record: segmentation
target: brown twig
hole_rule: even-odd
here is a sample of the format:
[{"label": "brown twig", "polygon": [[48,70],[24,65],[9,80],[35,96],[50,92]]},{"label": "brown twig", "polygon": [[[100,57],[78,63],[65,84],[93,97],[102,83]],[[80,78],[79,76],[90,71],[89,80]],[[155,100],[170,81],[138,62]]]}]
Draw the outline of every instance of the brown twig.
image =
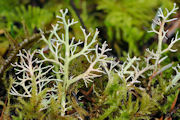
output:
[{"label": "brown twig", "polygon": [[[166,116],[165,118],[168,120],[169,120],[173,119],[171,117],[176,111],[180,109],[180,105],[179,103],[176,108],[175,105],[176,105],[179,93],[178,93],[171,106],[170,111]],[[179,88],[179,90],[180,90],[180,89]]]},{"label": "brown twig", "polygon": [[0,118],[0,120],[3,120],[4,112],[6,108],[7,100],[7,98],[6,98],[3,108]]},{"label": "brown twig", "polygon": [[[180,10],[177,15],[175,17],[179,19],[173,22],[169,25],[167,26],[168,30],[167,34],[167,38],[171,38],[178,28],[180,28]],[[167,39],[163,39],[163,42],[167,42]]]},{"label": "brown twig", "polygon": [[91,87],[87,92],[81,89],[80,88],[80,93],[82,93],[85,97],[85,99],[89,100],[87,101],[95,102],[95,100],[94,99],[89,97],[90,93],[91,94],[93,90],[93,84]]}]

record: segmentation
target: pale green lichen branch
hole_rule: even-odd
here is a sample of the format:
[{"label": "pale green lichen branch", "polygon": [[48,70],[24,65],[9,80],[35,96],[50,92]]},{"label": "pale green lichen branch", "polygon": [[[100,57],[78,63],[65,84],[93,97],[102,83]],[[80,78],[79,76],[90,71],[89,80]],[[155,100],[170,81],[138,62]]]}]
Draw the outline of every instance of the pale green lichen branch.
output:
[{"label": "pale green lichen branch", "polygon": [[[70,20],[69,18],[67,21],[66,16],[69,10],[64,10],[66,11],[60,10],[61,16],[56,16],[61,20],[54,26],[52,25],[53,30],[52,30],[50,35],[49,36],[47,40],[43,33],[44,32],[41,32],[42,36],[42,40],[48,45],[50,52],[53,56],[53,58],[49,58],[44,54],[44,50],[43,49],[38,52],[43,56],[43,60],[40,61],[43,62],[49,62],[54,63],[56,69],[52,71],[57,75],[60,77],[56,77],[61,80],[61,78],[63,83],[62,87],[61,106],[62,114],[60,115],[64,116],[65,115],[66,107],[66,91],[68,90],[69,86],[76,82],[80,80],[84,80],[86,87],[89,82],[93,82],[92,80],[97,77],[100,77],[102,73],[105,73],[102,69],[102,63],[104,62],[108,62],[107,57],[105,53],[111,50],[107,48],[107,44],[105,42],[102,46],[102,48],[99,48],[98,44],[94,49],[94,44],[97,40],[97,37],[99,32],[96,28],[95,34],[94,34],[92,39],[90,41],[89,38],[91,34],[92,33],[86,34],[85,30],[81,27],[80,27],[83,33],[84,37],[84,44],[83,48],[79,51],[77,51],[77,49],[83,42],[79,40],[79,41],[75,43],[75,36],[70,39],[69,34],[69,27],[77,23],[77,20],[75,23],[74,19]],[[70,77],[69,70],[69,66],[71,61],[79,57],[80,56],[85,56],[85,57],[90,64],[88,69],[83,73],[79,75],[76,76],[72,75]],[[57,31],[60,29],[58,24],[63,24],[64,34],[62,33],[61,39],[57,33]],[[62,47],[62,46],[66,49],[63,51],[59,51]],[[95,56],[89,54],[90,52],[94,52]],[[58,74],[63,74],[62,76]],[[58,66],[58,70],[57,68],[56,66]]]},{"label": "pale green lichen branch", "polygon": [[[119,63],[119,61],[117,61],[116,63],[115,58],[111,58],[111,61],[109,62],[103,62],[103,68],[104,68],[106,73],[108,77],[108,82],[104,91],[105,94],[109,88],[113,83],[115,78],[114,79],[115,73],[115,66],[116,68]],[[109,66],[107,65],[110,64]]]},{"label": "pale green lichen branch", "polygon": [[166,91],[168,91],[168,90],[176,85],[180,79],[180,74],[179,69],[180,71],[180,65],[179,64],[175,67],[172,68],[174,69],[176,73],[175,77],[174,75],[171,81],[169,81],[169,85],[167,86]]},{"label": "pale green lichen branch", "polygon": [[[91,80],[97,77],[99,77],[102,75],[99,73],[104,73],[104,72],[101,67],[103,62],[109,62],[107,58],[108,58],[107,55],[104,54],[112,49],[108,49],[107,46],[106,42],[104,42],[102,46],[102,48],[99,48],[97,44],[96,47],[95,52],[96,54],[96,56],[93,61],[93,56],[91,56],[90,60],[88,57],[87,60],[88,60],[90,64],[87,70],[83,73],[75,77],[70,80],[68,86],[82,79],[83,79],[86,86],[87,86],[88,83],[93,81]],[[95,64],[96,66],[99,62],[99,66],[96,68],[95,69]],[[99,54],[98,49],[100,52]]]},{"label": "pale green lichen branch", "polygon": [[81,26],[81,29],[84,35],[85,39],[84,42],[85,40],[83,49],[79,52],[75,54],[74,53],[73,51],[71,58],[70,56],[70,61],[82,55],[84,55],[87,59],[88,60],[89,60],[87,55],[89,54],[87,53],[91,53],[89,52],[96,50],[91,48],[91,49],[89,48],[93,46],[92,45],[96,42],[97,37],[99,33],[98,29],[96,29],[96,31],[94,35],[92,40],[91,40],[89,44],[88,43],[88,39],[91,34],[90,32],[88,35],[85,33],[85,28],[84,30]]},{"label": "pale green lichen branch", "polygon": [[[121,79],[124,80],[125,80],[126,83],[130,78],[132,78],[134,75],[134,71],[133,70],[129,70],[134,63],[136,61],[140,60],[140,59],[136,57],[130,58],[128,54],[127,62],[126,60],[122,65],[120,64],[118,64],[118,70],[115,70],[118,74]],[[128,76],[128,77],[125,76],[129,75]]]},{"label": "pale green lichen branch", "polygon": [[[177,8],[175,3],[174,6],[172,10],[170,12],[167,8],[166,11],[166,15],[163,13],[161,8],[160,7],[157,15],[158,18],[153,20],[154,23],[153,23],[151,27],[152,27],[152,30],[148,32],[153,32],[157,34],[158,34],[158,47],[156,52],[150,51],[148,48],[147,51],[149,53],[154,57],[152,58],[156,60],[155,65],[155,71],[157,71],[159,62],[162,55],[164,53],[168,51],[174,52],[177,51],[172,49],[172,48],[175,43],[180,40],[180,38],[177,38],[178,34],[177,32],[175,39],[174,38],[172,39],[170,44],[169,45],[166,49],[162,50],[162,47],[163,39],[167,39],[166,35],[168,31],[169,30],[165,31],[164,29],[165,23],[170,22],[176,20],[177,20],[177,18],[169,19],[170,15],[174,14],[178,8],[178,6]],[[160,26],[160,28],[158,32],[155,27],[156,27],[156,25]]]},{"label": "pale green lichen branch", "polygon": [[[52,70],[53,66],[49,65],[44,67],[42,67],[42,62],[41,62],[36,58],[34,56],[36,52],[35,50],[33,53],[30,53],[30,51],[23,50],[23,54],[20,50],[19,53],[17,56],[19,56],[21,61],[18,63],[16,62],[11,66],[15,67],[16,72],[17,78],[15,78],[15,80],[12,85],[10,92],[11,95],[23,97],[32,97],[34,94],[35,96],[39,94],[44,90],[46,85],[50,82],[52,81],[56,81],[58,79],[54,79],[52,76],[46,77],[47,73]],[[23,91],[19,92],[18,92],[17,88],[22,88]],[[20,77],[20,74],[22,74],[22,77]]]}]

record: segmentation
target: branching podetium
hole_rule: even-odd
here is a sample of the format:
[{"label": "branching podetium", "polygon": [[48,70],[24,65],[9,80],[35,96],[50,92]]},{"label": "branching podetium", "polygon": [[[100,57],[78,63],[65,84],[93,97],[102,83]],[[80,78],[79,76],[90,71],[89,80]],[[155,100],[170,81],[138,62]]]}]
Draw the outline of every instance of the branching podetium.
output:
[{"label": "branching podetium", "polygon": [[[97,45],[94,47],[99,32],[97,28],[92,40],[88,40],[91,34],[92,33],[86,34],[85,29],[80,27],[83,33],[84,37],[84,42],[80,41],[80,40],[76,43],[74,42],[75,38],[74,37],[70,39],[69,34],[69,30],[71,26],[78,22],[73,20],[68,19],[67,21],[66,16],[69,10],[64,10],[66,11],[60,10],[61,16],[57,16],[60,20],[56,25],[52,25],[53,29],[47,39],[42,31],[41,32],[42,40],[47,44],[50,52],[49,56],[44,53],[44,49],[39,50],[38,53],[43,57],[42,61],[32,57],[34,57],[35,52],[31,53],[24,50],[25,54],[19,53],[18,55],[21,59],[21,63],[16,63],[12,66],[16,67],[16,74],[22,73],[23,76],[17,78],[12,87],[10,94],[23,97],[32,97],[33,94],[37,95],[45,88],[50,81],[55,81],[54,87],[48,90],[48,94],[50,91],[57,92],[57,86],[61,86],[62,90],[61,97],[61,115],[64,116],[67,109],[66,96],[69,86],[78,81],[83,80],[86,86],[89,82],[93,82],[93,79],[100,76],[105,73],[102,69],[103,62],[104,63],[110,62],[107,56],[105,53],[111,50],[107,48],[106,42],[103,43],[102,48]],[[80,56],[85,56],[85,57],[89,63],[88,69],[83,73],[76,76],[70,75],[69,70],[70,66],[70,62],[74,60]],[[58,35],[57,31],[60,30],[59,24],[63,24],[64,34]],[[24,90],[24,93],[19,93],[16,89],[17,86],[21,86]],[[45,67],[41,67],[44,62],[48,62],[54,65]],[[77,50],[79,45],[83,43],[83,48],[79,51]],[[54,76],[47,77],[46,74],[51,71]],[[30,84],[24,84],[27,80]],[[65,47],[64,51],[60,49]],[[47,101],[49,99],[47,95],[46,96]],[[89,53],[96,53],[93,55]],[[33,66],[35,62],[36,66]]]},{"label": "branching podetium", "polygon": [[[134,86],[137,84],[141,84],[141,79],[145,77],[152,78],[156,77],[157,75],[166,70],[172,68],[172,63],[168,64],[164,66],[159,66],[168,56],[162,57],[163,54],[168,51],[175,52],[172,48],[175,43],[180,40],[177,33],[176,35],[167,48],[163,49],[162,48],[163,39],[166,38],[167,31],[164,30],[164,26],[166,22],[171,22],[177,19],[168,19],[177,9],[175,3],[173,9],[170,11],[166,10],[167,14],[164,14],[160,8],[158,14],[158,19],[153,21],[155,22],[152,26],[152,31],[158,35],[158,46],[155,52],[148,49],[146,50],[148,54],[143,60],[135,56],[131,58],[129,55],[127,58],[128,59],[121,64],[113,59],[108,57],[105,53],[111,50],[107,46],[105,41],[100,48],[98,44],[94,46],[97,40],[98,32],[97,28],[92,38],[90,37],[91,33],[87,34],[84,29],[80,27],[84,36],[84,41],[80,41],[76,42],[74,37],[70,38],[69,31],[71,26],[77,23],[73,18],[72,20],[65,18],[68,12],[67,8],[66,11],[60,10],[61,16],[57,16],[60,20],[54,25],[52,25],[52,30],[48,38],[44,34],[41,30],[41,38],[48,46],[49,50],[49,54],[45,54],[43,49],[35,51],[31,53],[26,51],[27,50],[20,51],[18,55],[21,61],[11,65],[16,68],[15,69],[17,76],[11,88],[10,94],[16,96],[30,98],[31,103],[39,103],[41,108],[40,109],[41,111],[48,108],[52,102],[54,100],[59,102],[59,106],[57,108],[59,111],[61,116],[66,116],[66,111],[72,108],[72,104],[68,98],[67,94],[69,89],[71,85],[81,80],[83,80],[86,86],[96,78],[100,77],[104,74],[107,74],[108,80],[105,90],[104,94],[107,94],[108,89],[112,86],[115,79],[115,76],[118,77],[118,82],[119,86],[125,85],[127,91],[131,91],[136,87],[140,90],[145,90],[144,86]],[[70,68],[71,62],[76,60],[79,56],[84,56],[89,64],[86,70],[78,75],[73,75],[73,73],[70,73]],[[177,85],[180,78],[179,65],[173,68],[176,72],[176,74],[169,83],[169,84],[165,89],[166,92],[170,90],[173,86]],[[35,58],[35,53],[39,53],[42,59]],[[106,118],[111,112],[105,113],[102,118]],[[117,109],[123,108],[118,106],[121,101],[117,101]],[[154,24],[158,25],[159,25],[159,30],[154,26]],[[60,29],[64,32],[59,36]],[[151,60],[155,61],[153,65],[150,61]],[[41,96],[42,100],[37,98]],[[49,63],[49,65],[45,66],[46,63]],[[116,92],[117,95],[122,93]],[[64,26],[61,29],[60,25]],[[80,45],[84,47],[79,48]],[[116,107],[113,102],[113,106]],[[52,81],[53,85],[51,83]]]}]

